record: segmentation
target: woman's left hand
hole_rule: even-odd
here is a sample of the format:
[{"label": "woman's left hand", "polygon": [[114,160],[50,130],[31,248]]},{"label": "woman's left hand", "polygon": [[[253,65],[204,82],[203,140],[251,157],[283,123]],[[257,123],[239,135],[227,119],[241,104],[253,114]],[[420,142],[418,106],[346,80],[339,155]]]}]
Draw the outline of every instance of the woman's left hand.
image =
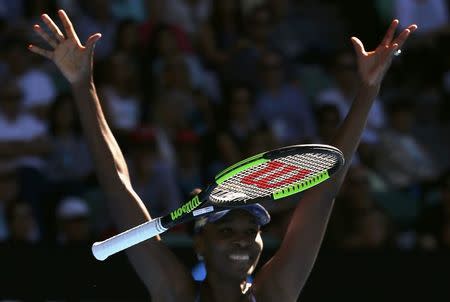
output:
[{"label": "woman's left hand", "polygon": [[370,86],[379,87],[383,79],[386,72],[390,66],[395,52],[401,48],[411,33],[417,29],[417,25],[413,24],[408,27],[395,37],[395,32],[399,22],[396,18],[395,20],[393,20],[382,41],[375,50],[368,52],[366,51],[362,42],[357,37],[352,37],[351,40],[357,56],[358,72],[363,84]]}]

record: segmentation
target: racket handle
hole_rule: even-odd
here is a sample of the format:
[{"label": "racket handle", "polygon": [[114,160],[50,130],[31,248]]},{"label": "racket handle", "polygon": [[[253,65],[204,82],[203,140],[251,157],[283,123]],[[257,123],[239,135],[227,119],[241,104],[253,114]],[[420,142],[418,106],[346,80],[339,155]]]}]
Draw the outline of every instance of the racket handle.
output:
[{"label": "racket handle", "polygon": [[150,221],[149,221],[125,231],[103,241],[99,242],[95,242],[92,246],[92,252],[95,258],[99,260],[104,260],[108,257],[112,255],[130,247],[164,232],[168,229],[163,227],[161,223],[161,217],[159,217]]}]

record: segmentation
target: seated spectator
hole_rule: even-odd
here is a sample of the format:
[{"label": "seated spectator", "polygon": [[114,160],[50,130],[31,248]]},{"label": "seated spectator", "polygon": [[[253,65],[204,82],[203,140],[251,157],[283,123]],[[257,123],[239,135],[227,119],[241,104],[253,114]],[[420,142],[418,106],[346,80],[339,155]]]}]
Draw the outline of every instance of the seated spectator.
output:
[{"label": "seated spectator", "polygon": [[268,53],[262,57],[260,62],[261,78],[262,78],[261,89],[254,105],[254,112],[259,122],[269,125],[276,138],[280,144],[290,144],[294,143],[312,141],[316,135],[315,122],[311,104],[309,100],[298,87],[291,85],[286,81],[285,66],[281,57],[275,53]]},{"label": "seated spectator", "polygon": [[[357,73],[356,64],[356,59],[350,50],[342,50],[344,51],[337,52],[331,59],[328,69],[332,82],[331,87],[325,89],[317,94],[315,101],[316,105],[325,104],[332,104],[336,105],[339,111],[341,121],[345,117],[356,94],[358,85],[355,74]],[[364,142],[367,139],[377,139],[378,133],[385,125],[385,115],[381,100],[377,96],[369,114],[369,118],[361,140]]]},{"label": "seated spectator", "polygon": [[21,199],[17,199],[9,203],[6,209],[6,219],[8,231],[8,234],[6,242],[10,244],[18,245],[27,244],[32,244],[38,242],[40,238],[40,230],[31,205],[27,202]]},{"label": "seated spectator", "polygon": [[207,95],[213,97],[217,95],[217,92],[211,91],[216,82],[205,70],[196,54],[183,51],[177,41],[174,33],[169,26],[160,23],[154,30],[152,34],[152,42],[150,40],[147,60],[148,66],[144,66],[153,80],[153,87],[156,93],[160,93],[161,86],[165,85],[161,82],[162,76],[165,70],[167,70],[166,65],[176,63],[180,66],[184,65],[187,81],[191,89],[199,89],[205,91]]},{"label": "seated spectator", "polygon": [[368,173],[366,167],[355,163],[349,170],[345,180],[341,191],[337,197],[335,209],[330,219],[330,229],[327,240],[331,247],[342,249],[373,249],[390,248],[394,247],[395,241],[395,233],[394,222],[384,209],[378,205],[376,200],[373,198],[371,189],[369,185]]},{"label": "seated spectator", "polygon": [[59,201],[55,215],[56,214],[58,225],[58,243],[65,246],[76,245],[91,245],[93,241],[93,236],[90,221],[90,209],[86,201],[76,196],[68,196]]},{"label": "seated spectator", "polygon": [[331,142],[334,137],[335,137],[337,129],[341,122],[341,117],[337,105],[333,104],[321,104],[316,106],[314,114],[316,122],[317,122],[318,134],[319,137],[318,142],[326,144]]},{"label": "seated spectator", "polygon": [[51,183],[51,189],[64,195],[69,194],[80,193],[84,188],[87,183],[88,178],[93,175],[93,163],[84,138],[81,133],[81,128],[72,96],[68,94],[62,94],[57,97],[50,110],[49,118],[51,143],[50,152],[46,160],[47,164],[46,175]]},{"label": "seated spectator", "polygon": [[440,249],[450,249],[450,172],[448,172],[440,178],[437,188],[437,203],[429,204],[423,209],[418,221],[417,229],[418,233],[418,244],[420,249],[427,251],[434,251]]},{"label": "seated spectator", "polygon": [[245,29],[241,38],[237,41],[231,56],[225,67],[222,71],[222,78],[226,87],[235,83],[244,83],[253,90],[257,89],[259,84],[259,77],[258,70],[260,59],[266,52],[273,51],[269,41],[270,35],[273,29],[271,22],[271,12],[267,6],[263,5],[259,5],[252,8],[248,13],[244,15],[242,28]]},{"label": "seated spectator", "polygon": [[424,145],[415,137],[412,131],[415,119],[413,105],[410,99],[398,99],[393,101],[389,108],[389,125],[380,136],[380,142],[376,160],[376,169],[387,181],[390,186],[395,189],[410,189],[419,186],[424,183],[434,180],[437,175],[437,171],[436,164]]},{"label": "seated spectator", "polygon": [[197,36],[199,48],[199,51],[202,56],[203,61],[208,68],[219,70],[219,74],[224,71],[225,66],[229,61],[234,52],[238,50],[241,38],[241,13],[238,1],[236,0],[229,0],[227,1],[213,1],[211,14],[208,20],[200,28]]},{"label": "seated spectator", "polygon": [[120,140],[139,124],[139,107],[142,101],[142,96],[138,84],[138,66],[135,66],[129,57],[123,53],[118,53],[108,59],[108,79],[99,89],[104,98],[106,116],[119,139]]},{"label": "seated spectator", "polygon": [[40,224],[42,224],[40,212],[41,209],[39,203],[42,195],[46,188],[46,179],[44,170],[45,166],[45,157],[48,153],[50,149],[49,138],[46,127],[43,122],[37,119],[32,115],[24,111],[22,106],[22,92],[15,81],[6,81],[0,91],[0,170],[18,169],[20,183],[23,196],[26,200],[32,204],[34,212],[38,219]]},{"label": "seated spectator", "polygon": [[15,81],[22,91],[23,110],[24,110],[33,115],[44,123],[46,123],[49,107],[54,100],[57,92],[51,76],[41,69],[32,58],[28,55],[25,46],[27,43],[20,39],[16,38],[3,43],[6,49],[5,60],[9,77]]},{"label": "seated spectator", "polygon": [[179,26],[186,32],[193,37],[195,36],[200,26],[204,21],[208,19],[211,9],[211,4],[212,0],[199,0],[195,1],[173,0],[165,0],[162,6],[161,15],[162,21],[168,24],[174,24]]},{"label": "seated spectator", "polygon": [[203,187],[205,185],[204,180],[203,172],[201,168],[200,162],[199,138],[193,131],[186,129],[178,132],[175,141],[175,147],[177,155],[177,169],[175,174],[179,188],[183,195],[183,197],[187,199],[193,188]]},{"label": "seated spectator", "polygon": [[413,20],[421,29],[418,33],[418,37],[432,36],[440,32],[449,30],[450,26],[450,22],[447,1],[443,0],[422,0],[418,1],[402,0],[394,0],[394,15],[401,20],[400,25],[404,25]]},{"label": "seated spectator", "polygon": [[155,215],[160,216],[164,215],[179,206],[182,199],[181,193],[177,185],[175,176],[171,166],[163,159],[158,148],[155,130],[149,127],[139,127],[130,134],[129,147],[127,154],[127,160],[129,163],[129,172],[133,186],[140,195],[145,205],[154,208]]},{"label": "seated spectator", "polygon": [[97,45],[95,53],[96,57],[101,60],[105,59],[113,53],[114,41],[117,31],[118,25],[118,21],[112,13],[110,2],[106,0],[89,0],[82,3],[83,12],[76,17],[78,18],[74,21],[77,25],[79,37],[81,41],[86,41],[92,31],[98,32],[102,32],[102,42]]},{"label": "seated spectator", "polygon": [[17,171],[13,169],[12,170],[0,171],[0,242],[6,240],[8,236],[7,210],[8,206],[13,202],[18,199],[20,189],[19,187],[19,183]]},{"label": "seated spectator", "polygon": [[254,105],[254,97],[249,87],[237,84],[235,86],[231,87],[226,100],[223,105],[224,109],[220,112],[221,122],[222,123],[220,129],[224,129],[225,132],[240,150],[241,154],[243,153],[243,148],[245,148],[245,143],[253,132],[257,130],[259,123],[256,118],[252,113],[252,109]]}]

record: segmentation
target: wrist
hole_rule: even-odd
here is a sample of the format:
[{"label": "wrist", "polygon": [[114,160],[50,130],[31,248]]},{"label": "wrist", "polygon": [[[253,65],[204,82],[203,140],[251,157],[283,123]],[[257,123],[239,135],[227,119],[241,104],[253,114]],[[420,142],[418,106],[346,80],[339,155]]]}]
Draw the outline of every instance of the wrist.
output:
[{"label": "wrist", "polygon": [[361,81],[359,85],[359,92],[363,92],[365,94],[372,95],[376,95],[379,93],[380,89],[380,83],[369,83]]},{"label": "wrist", "polygon": [[88,89],[94,85],[92,77],[83,77],[79,79],[72,82],[70,82],[72,89],[75,92],[80,91],[78,90]]}]

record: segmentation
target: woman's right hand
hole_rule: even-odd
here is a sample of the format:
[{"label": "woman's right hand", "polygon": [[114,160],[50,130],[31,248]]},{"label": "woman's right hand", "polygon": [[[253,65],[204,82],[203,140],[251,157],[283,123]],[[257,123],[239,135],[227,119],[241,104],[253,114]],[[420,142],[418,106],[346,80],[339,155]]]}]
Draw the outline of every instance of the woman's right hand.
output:
[{"label": "woman's right hand", "polygon": [[69,82],[73,85],[85,81],[90,81],[92,78],[93,52],[95,44],[101,37],[100,33],[92,34],[87,40],[84,47],[80,42],[78,37],[69,18],[63,10],[59,10],[58,14],[65,30],[65,36],[58,27],[47,14],[43,14],[41,18],[50,31],[50,35],[39,25],[34,25],[34,29],[38,35],[42,38],[51,46],[53,50],[47,50],[33,45],[29,45],[29,50],[45,57],[53,61]]}]

